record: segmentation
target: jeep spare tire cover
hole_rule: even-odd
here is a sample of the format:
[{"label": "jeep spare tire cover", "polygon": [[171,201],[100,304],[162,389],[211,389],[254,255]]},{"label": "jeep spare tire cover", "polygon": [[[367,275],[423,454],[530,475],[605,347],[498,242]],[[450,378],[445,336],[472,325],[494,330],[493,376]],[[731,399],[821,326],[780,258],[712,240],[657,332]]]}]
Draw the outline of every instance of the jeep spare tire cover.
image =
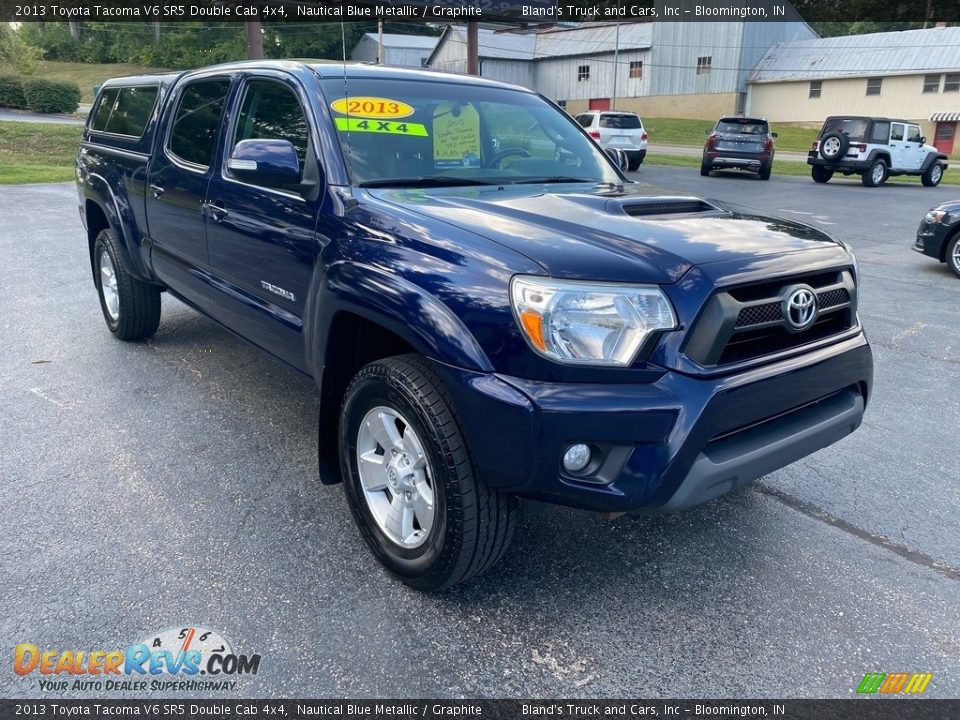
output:
[{"label": "jeep spare tire cover", "polygon": [[821,139],[819,147],[819,152],[822,158],[829,162],[837,162],[845,156],[849,146],[849,139],[846,134],[839,132],[833,132],[826,135]]}]

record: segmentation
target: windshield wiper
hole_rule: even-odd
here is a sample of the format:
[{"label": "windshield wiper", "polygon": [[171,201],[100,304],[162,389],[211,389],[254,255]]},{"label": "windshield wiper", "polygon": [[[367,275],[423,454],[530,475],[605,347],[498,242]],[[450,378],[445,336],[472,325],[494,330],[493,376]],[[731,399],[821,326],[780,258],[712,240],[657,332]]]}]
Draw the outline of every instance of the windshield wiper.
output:
[{"label": "windshield wiper", "polygon": [[501,183],[482,180],[439,175],[371,180],[359,183],[359,187],[369,188],[386,187],[430,187],[496,185]]},{"label": "windshield wiper", "polygon": [[510,181],[510,184],[536,184],[586,182],[609,185],[613,183],[595,180],[590,178],[567,176],[544,176],[542,177],[536,177],[524,178]]}]

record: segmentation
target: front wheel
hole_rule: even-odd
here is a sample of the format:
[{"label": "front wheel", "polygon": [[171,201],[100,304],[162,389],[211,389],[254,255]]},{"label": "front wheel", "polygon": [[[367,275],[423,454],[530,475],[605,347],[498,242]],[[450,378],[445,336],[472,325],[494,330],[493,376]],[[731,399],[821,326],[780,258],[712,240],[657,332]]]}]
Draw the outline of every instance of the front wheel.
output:
[{"label": "front wheel", "polygon": [[958,277],[960,277],[960,232],[954,234],[953,238],[948,244],[946,249],[945,258],[947,264],[951,271]]},{"label": "front wheel", "polygon": [[104,318],[113,336],[123,340],[140,340],[152,336],[158,328],[161,312],[160,288],[139,280],[131,275],[119,250],[113,230],[106,229],[101,231],[95,240],[93,258],[96,285]]},{"label": "front wheel", "polygon": [[817,183],[827,183],[832,177],[834,171],[830,168],[814,165],[811,169],[812,180]]},{"label": "front wheel", "polygon": [[339,447],[345,493],[359,530],[379,562],[409,585],[424,591],[436,591],[464,581],[486,570],[500,559],[512,538],[519,510],[518,500],[489,488],[476,471],[444,383],[424,359],[414,354],[379,360],[362,368],[348,387],[340,416]]},{"label": "front wheel", "polygon": [[876,187],[883,184],[888,179],[887,166],[883,159],[878,159],[872,165],[862,176],[862,184],[867,187]]},{"label": "front wheel", "polygon": [[922,185],[928,187],[934,187],[940,184],[943,176],[943,166],[939,163],[934,163],[925,171],[921,177]]}]

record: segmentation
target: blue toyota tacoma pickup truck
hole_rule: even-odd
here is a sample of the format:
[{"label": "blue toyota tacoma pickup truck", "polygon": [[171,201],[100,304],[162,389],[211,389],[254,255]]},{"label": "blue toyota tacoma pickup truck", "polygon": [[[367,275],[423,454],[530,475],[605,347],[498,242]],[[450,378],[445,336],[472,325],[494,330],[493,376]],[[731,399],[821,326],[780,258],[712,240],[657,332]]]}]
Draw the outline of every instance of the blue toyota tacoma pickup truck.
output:
[{"label": "blue toyota tacoma pickup truck", "polygon": [[341,482],[360,531],[377,558],[404,581],[423,590],[445,588],[489,568],[504,554],[524,497],[607,513],[681,509],[707,501],[839,440],[859,427],[872,383],[872,355],[857,315],[858,269],[849,247],[813,228],[691,198],[653,195],[629,180],[568,115],[532,91],[476,78],[372,66],[274,61],[230,64],[183,73],[139,76],[108,81],[98,93],[76,158],[79,206],[86,228],[92,274],[108,329],[120,340],[146,339],[158,329],[164,291],[315,380],[320,390],[319,469],[323,483]]}]

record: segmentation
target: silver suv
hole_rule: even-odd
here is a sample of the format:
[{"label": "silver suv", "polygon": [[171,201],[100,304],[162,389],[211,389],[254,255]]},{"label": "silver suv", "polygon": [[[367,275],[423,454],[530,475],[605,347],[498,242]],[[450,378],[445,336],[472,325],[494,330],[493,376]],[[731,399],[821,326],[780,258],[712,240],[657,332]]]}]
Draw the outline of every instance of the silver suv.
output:
[{"label": "silver suv", "polygon": [[837,116],[826,118],[817,141],[808,153],[807,163],[811,166],[812,179],[818,183],[827,183],[837,171],[847,176],[859,174],[865,187],[875,187],[884,183],[890,176],[907,175],[920,176],[924,186],[933,187],[939,184],[947,167],[947,156],[926,143],[918,124],[906,120],[868,117]]},{"label": "silver suv", "polygon": [[635,171],[644,160],[647,150],[648,135],[639,116],[634,113],[617,111],[590,111],[575,115],[575,119],[603,149],[611,148],[623,151],[627,155],[628,170]]}]

